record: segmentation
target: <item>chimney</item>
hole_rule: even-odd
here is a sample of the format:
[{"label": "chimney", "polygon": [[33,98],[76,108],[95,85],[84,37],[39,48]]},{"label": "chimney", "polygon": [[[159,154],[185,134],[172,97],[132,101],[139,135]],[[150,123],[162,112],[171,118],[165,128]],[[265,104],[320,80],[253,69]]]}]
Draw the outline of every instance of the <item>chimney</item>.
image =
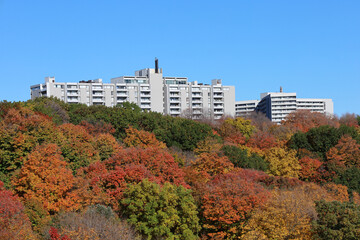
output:
[{"label": "chimney", "polygon": [[158,60],[159,59],[155,58],[155,73],[159,73],[158,66]]},{"label": "chimney", "polygon": [[281,85],[280,87],[280,93],[284,92],[283,91],[283,89]]}]

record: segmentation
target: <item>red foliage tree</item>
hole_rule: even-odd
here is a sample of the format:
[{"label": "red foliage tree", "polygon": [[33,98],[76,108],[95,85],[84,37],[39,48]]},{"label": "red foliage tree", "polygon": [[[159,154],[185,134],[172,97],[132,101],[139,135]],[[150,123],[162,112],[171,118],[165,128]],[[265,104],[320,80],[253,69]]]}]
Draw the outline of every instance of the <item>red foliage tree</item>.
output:
[{"label": "red foliage tree", "polygon": [[264,150],[272,148],[278,146],[276,138],[274,136],[267,132],[262,131],[258,131],[252,135],[248,141],[247,144],[248,147],[255,148],[262,150]]},{"label": "red foliage tree", "polygon": [[322,173],[323,171],[321,167],[322,167],[323,163],[317,159],[308,157],[307,155],[299,160],[299,162],[301,166],[300,174],[299,178],[305,181],[317,182],[321,182],[322,180]]},{"label": "red foliage tree", "polygon": [[3,184],[0,180],[0,239],[35,239],[35,235],[33,233],[31,228],[31,224],[28,218],[24,212],[24,207],[20,201],[19,201],[18,197],[14,195],[9,191],[4,188]]},{"label": "red foliage tree", "polygon": [[57,229],[53,227],[51,227],[49,231],[50,237],[51,240],[71,240],[67,235],[63,235],[62,237],[60,236]]},{"label": "red foliage tree", "polygon": [[202,206],[204,222],[203,228],[209,237],[215,239],[230,239],[239,237],[242,233],[242,229],[247,219],[249,219],[253,210],[264,203],[270,195],[268,191],[260,185],[251,181],[246,180],[234,172],[217,176],[209,183],[202,198]]},{"label": "red foliage tree", "polygon": [[310,129],[316,127],[318,127],[324,125],[329,125],[334,127],[338,127],[340,125],[339,124],[338,120],[332,117],[324,115],[324,114],[316,112],[312,112],[308,110],[298,110],[291,113],[286,117],[285,121],[282,122],[282,125],[286,126],[292,129],[294,132],[299,131],[306,132]]},{"label": "red foliage tree", "polygon": [[118,202],[122,197],[124,191],[128,184],[140,182],[142,179],[147,178],[151,181],[161,184],[168,182],[188,187],[184,179],[184,173],[169,153],[163,149],[155,148],[130,148],[126,149],[121,149],[119,152],[109,159],[102,162],[97,162],[90,165],[89,167],[81,169],[79,173],[81,176],[89,180],[93,193],[93,203],[102,203],[111,204],[116,211],[118,208]]}]

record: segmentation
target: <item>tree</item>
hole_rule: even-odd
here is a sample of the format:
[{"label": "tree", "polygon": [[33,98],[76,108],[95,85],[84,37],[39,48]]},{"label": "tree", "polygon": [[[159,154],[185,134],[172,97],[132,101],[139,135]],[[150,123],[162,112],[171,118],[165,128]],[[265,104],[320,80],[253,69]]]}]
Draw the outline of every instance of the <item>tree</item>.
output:
[{"label": "tree", "polygon": [[256,131],[256,127],[251,124],[251,120],[245,120],[245,119],[241,117],[234,118],[236,119],[230,118],[226,119],[220,128],[221,135],[224,136],[230,136],[237,133],[240,133],[247,139]]},{"label": "tree", "polygon": [[316,158],[312,158],[308,156],[302,157],[299,161],[301,168],[300,173],[299,171],[299,176],[301,180],[315,182],[321,182],[322,178],[323,168],[322,169],[323,163]]},{"label": "tree", "polygon": [[181,186],[176,187],[176,186],[166,182],[162,187],[145,179],[141,182],[131,186],[127,189],[121,202],[124,210],[123,212],[128,218],[128,222],[134,225],[138,231],[145,235],[149,239],[165,238],[166,239],[198,239],[197,235],[200,229],[199,220],[195,204],[190,191]]},{"label": "tree", "polygon": [[310,130],[311,128],[315,128],[320,126],[327,125],[335,127],[339,126],[338,120],[334,118],[321,113],[316,112],[312,112],[309,110],[298,110],[288,114],[286,118],[282,123],[282,124],[291,128],[295,131],[299,131],[306,132]]},{"label": "tree", "polygon": [[264,161],[264,159],[257,154],[255,153],[250,153],[250,155],[246,149],[241,149],[235,146],[226,145],[222,147],[223,154],[228,157],[230,161],[234,164],[235,167],[246,168],[254,169],[264,171],[268,170],[268,163]]},{"label": "tree", "polygon": [[2,182],[0,180],[0,230],[1,228],[0,235],[0,239],[4,240],[11,239],[17,239],[21,240],[30,239],[37,239],[31,228],[31,224],[28,218],[24,212],[24,207],[17,197],[10,191],[5,189]]},{"label": "tree", "polygon": [[150,147],[161,148],[166,148],[165,144],[157,140],[154,134],[143,130],[138,130],[130,126],[129,128],[125,130],[126,132],[126,137],[123,141],[127,147],[137,147],[146,148]]},{"label": "tree", "polygon": [[313,239],[313,235],[311,229],[311,222],[316,219],[316,213],[314,201],[325,199],[330,200],[327,191],[316,184],[311,183],[298,186],[291,190],[287,189],[274,189],[272,192],[272,197],[260,208],[252,215],[245,229],[245,234],[243,239],[280,239]]},{"label": "tree", "polygon": [[104,240],[121,239],[137,239],[137,235],[132,227],[125,221],[120,220],[110,207],[106,207],[102,205],[93,205],[80,212],[64,212],[60,214],[54,218],[53,225],[58,229],[59,234],[69,236],[70,239],[100,239]]},{"label": "tree", "polygon": [[217,154],[216,153],[212,154],[208,153],[203,153],[199,155],[199,157],[192,163],[193,164],[189,167],[194,170],[196,175],[202,175],[206,182],[210,180],[217,175],[226,173],[232,170],[234,166],[229,160],[226,156],[221,157]]},{"label": "tree", "polygon": [[247,146],[252,148],[256,148],[262,150],[264,150],[272,148],[278,146],[277,140],[276,140],[274,136],[267,132],[259,131],[258,131],[252,135],[249,139],[247,143]]},{"label": "tree", "polygon": [[355,167],[360,167],[360,144],[357,144],[357,142],[349,136],[345,135],[340,138],[340,139],[338,143],[328,151],[326,155],[327,157],[328,164],[332,164],[336,168],[341,168],[343,169],[354,166]]},{"label": "tree", "polygon": [[286,149],[275,147],[277,148],[272,148],[268,150],[265,159],[269,164],[269,168],[268,172],[273,175],[276,176],[294,177],[298,177],[300,169],[301,169],[298,159],[296,157],[296,151],[292,150],[284,150]]},{"label": "tree", "polygon": [[207,187],[202,198],[202,208],[203,226],[205,234],[212,239],[231,239],[240,237],[244,226],[246,222],[250,217],[252,212],[258,207],[265,203],[270,195],[268,191],[258,184],[244,179],[235,172],[234,172],[216,176],[207,186]]},{"label": "tree", "polygon": [[32,200],[36,200],[42,203],[44,208],[52,214],[53,214],[62,210],[71,210],[80,208],[79,202],[80,200],[73,194],[74,189],[73,188],[76,180],[72,174],[71,170],[66,167],[67,163],[63,159],[59,147],[54,144],[45,144],[38,147],[28,156],[26,161],[20,171],[19,175],[14,179],[13,183],[18,194],[25,201]]},{"label": "tree", "polygon": [[318,215],[318,219],[313,222],[312,228],[315,234],[316,239],[354,239],[360,239],[360,206],[352,203],[342,203],[337,201],[329,202],[322,200],[316,202],[316,210]]},{"label": "tree", "polygon": [[81,167],[87,166],[91,163],[96,161],[100,159],[98,152],[95,148],[95,142],[94,137],[90,135],[84,127],[78,125],[68,124],[64,124],[58,127],[64,136],[63,140],[57,143],[61,148],[62,154],[67,162],[69,162],[69,166],[74,172]]}]

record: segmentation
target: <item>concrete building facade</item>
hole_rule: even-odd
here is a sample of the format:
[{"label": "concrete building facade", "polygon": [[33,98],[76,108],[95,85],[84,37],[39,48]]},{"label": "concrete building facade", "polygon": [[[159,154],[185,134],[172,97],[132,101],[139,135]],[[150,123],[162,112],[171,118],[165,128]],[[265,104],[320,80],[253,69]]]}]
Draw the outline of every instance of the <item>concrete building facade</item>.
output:
[{"label": "concrete building facade", "polygon": [[[302,98],[297,98],[296,93],[286,93],[282,91],[282,88],[280,88],[280,92],[268,92],[260,94],[260,101],[256,100],[242,101],[236,102],[236,116],[245,116],[250,113],[254,111],[261,112],[265,114],[271,121],[279,124],[284,120],[288,114],[299,109],[305,109],[309,110],[313,112],[319,112],[325,114],[332,115],[334,114],[333,103],[332,99],[324,99]],[[249,105],[249,108],[245,107]]]},{"label": "concrete building facade", "polygon": [[38,97],[44,96],[48,97],[52,96],[60,99],[68,103],[80,103],[88,105],[103,105],[111,107],[124,102],[130,102],[135,103],[143,110],[147,110],[161,113],[173,116],[184,116],[194,118],[210,117],[218,119],[226,115],[235,116],[235,86],[223,86],[221,79],[212,80],[211,85],[194,82],[188,82],[187,77],[163,77],[162,69],[158,69],[158,64],[156,59],[155,64],[155,69],[147,68],[135,72],[135,76],[124,76],[112,78],[110,83],[103,83],[101,79],[90,80],[77,83],[61,83],[55,82],[55,77],[45,77],[45,84],[39,84],[31,86],[31,99]]}]

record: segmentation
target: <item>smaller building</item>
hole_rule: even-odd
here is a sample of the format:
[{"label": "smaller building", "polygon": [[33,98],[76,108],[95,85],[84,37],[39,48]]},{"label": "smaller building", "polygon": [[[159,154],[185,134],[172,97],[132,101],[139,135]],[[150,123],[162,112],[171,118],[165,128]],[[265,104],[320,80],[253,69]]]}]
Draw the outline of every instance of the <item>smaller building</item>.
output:
[{"label": "smaller building", "polygon": [[325,114],[332,115],[334,114],[333,103],[332,99],[324,99],[302,98],[297,98],[297,93],[286,93],[282,91],[282,88],[280,88],[280,92],[268,92],[260,94],[260,101],[257,100],[239,101],[236,102],[236,116],[245,116],[249,114],[254,111],[260,112],[265,114],[271,121],[280,124],[284,120],[288,114],[292,112],[300,109],[304,109]]},{"label": "smaller building", "polygon": [[236,101],[235,104],[236,117],[242,117],[246,116],[255,111],[255,109],[260,101],[258,100],[248,100],[244,101]]}]

